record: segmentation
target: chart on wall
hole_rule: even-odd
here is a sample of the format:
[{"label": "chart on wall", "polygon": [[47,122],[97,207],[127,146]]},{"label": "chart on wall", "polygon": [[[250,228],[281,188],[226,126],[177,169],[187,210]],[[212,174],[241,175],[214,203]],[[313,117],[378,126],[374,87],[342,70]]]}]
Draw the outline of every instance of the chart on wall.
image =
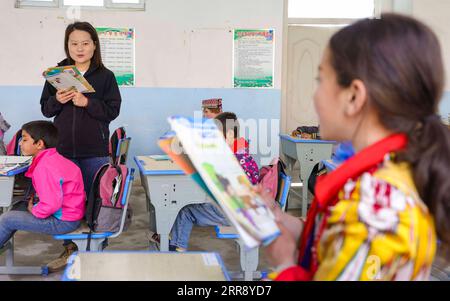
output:
[{"label": "chart on wall", "polygon": [[135,86],[135,63],[134,59],[135,55],[135,33],[133,28],[122,28],[98,27],[96,29],[99,36],[101,50],[101,54],[104,65],[114,73],[119,86]]},{"label": "chart on wall", "polygon": [[274,29],[235,29],[233,43],[233,84],[235,88],[273,88],[274,72]]}]

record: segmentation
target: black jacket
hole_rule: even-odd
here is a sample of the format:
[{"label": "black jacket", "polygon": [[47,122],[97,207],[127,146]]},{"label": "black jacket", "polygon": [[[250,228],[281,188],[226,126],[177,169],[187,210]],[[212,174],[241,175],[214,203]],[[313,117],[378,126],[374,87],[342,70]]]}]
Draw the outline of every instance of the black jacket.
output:
[{"label": "black jacket", "polygon": [[[89,99],[87,107],[83,108],[74,106],[72,100],[63,105],[56,100],[56,89],[46,81],[43,90],[40,102],[43,115],[48,118],[54,117],[54,123],[58,130],[59,141],[57,148],[58,152],[64,156],[70,158],[84,158],[108,156],[109,132],[109,123],[119,115],[121,102],[121,95],[113,72],[105,68],[100,68],[91,61],[91,65],[84,75],[87,81],[92,85],[96,92],[83,94]],[[68,65],[66,59],[59,63],[58,66]]]}]

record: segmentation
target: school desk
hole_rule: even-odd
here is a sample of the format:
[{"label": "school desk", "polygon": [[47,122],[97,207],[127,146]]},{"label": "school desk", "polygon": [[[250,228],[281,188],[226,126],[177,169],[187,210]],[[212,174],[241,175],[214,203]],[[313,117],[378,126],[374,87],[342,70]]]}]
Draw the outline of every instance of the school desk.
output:
[{"label": "school desk", "polygon": [[179,211],[187,205],[192,204],[209,202],[206,193],[188,176],[174,163],[170,160],[158,160],[154,159],[149,156],[135,156],[134,159],[138,167],[142,184],[146,193],[148,210],[150,218],[150,230],[160,234],[160,251],[168,251],[169,239],[170,232]]},{"label": "school desk", "polygon": [[[14,266],[14,235],[0,250],[0,254],[5,253],[6,255],[5,265],[0,266],[0,274],[46,274],[47,272],[45,268],[38,266],[33,267],[31,266]],[[20,174],[26,171],[29,166],[25,166],[10,171],[5,175],[0,175],[0,206],[3,212],[7,211],[11,208],[13,199],[13,193],[15,177]]]},{"label": "school desk", "polygon": [[230,280],[228,273],[219,254],[215,253],[199,252],[185,252],[181,253],[175,252],[109,251],[102,252],[76,252],[70,257],[62,279],[64,281],[221,281]]},{"label": "school desk", "polygon": [[308,180],[314,166],[314,165],[323,160],[331,159],[332,149],[333,145],[337,142],[333,141],[317,140],[307,139],[301,139],[295,138],[289,135],[280,135],[280,141],[282,154],[284,154],[288,168],[292,171],[296,161],[299,161],[300,169],[300,177],[303,184],[302,191],[302,217],[306,216],[308,200]]}]

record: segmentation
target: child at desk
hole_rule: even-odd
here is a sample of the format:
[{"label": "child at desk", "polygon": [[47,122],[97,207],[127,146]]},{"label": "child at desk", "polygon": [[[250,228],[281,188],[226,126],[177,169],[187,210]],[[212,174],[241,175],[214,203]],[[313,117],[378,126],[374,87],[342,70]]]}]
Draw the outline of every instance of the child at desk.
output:
[{"label": "child at desk", "polygon": [[213,99],[206,99],[202,101],[202,107],[203,117],[209,119],[214,118],[218,115],[222,113],[222,99],[220,98],[215,98]]},{"label": "child at desk", "polygon": [[[185,207],[179,212],[171,231],[171,239],[169,243],[169,250],[181,252],[187,250],[190,234],[194,225],[203,226],[209,226],[222,225],[229,226],[229,222],[220,210],[214,204],[208,203],[192,204]],[[216,121],[217,125],[222,131],[227,143],[234,153],[249,179],[252,184],[258,183],[259,179],[259,170],[257,164],[249,153],[249,149],[248,142],[243,138],[238,138],[239,132],[239,126],[237,118],[235,114],[230,112],[225,112],[216,116],[214,120]],[[159,243],[159,235],[155,233],[149,238],[152,242]]]},{"label": "child at desk", "polygon": [[330,140],[351,141],[356,153],[333,172],[318,179],[315,197],[304,224],[282,212],[276,212],[282,234],[266,248],[266,254],[271,264],[276,267],[275,280],[428,280],[435,255],[438,236],[443,246],[450,244],[450,179],[447,174],[450,169],[450,132],[440,121],[436,113],[444,85],[444,70],[439,40],[429,27],[410,17],[393,14],[382,14],[380,19],[364,19],[340,30],[330,40],[319,67],[318,87],[314,96],[315,107],[320,121],[322,138]]},{"label": "child at desk", "polygon": [[32,162],[25,176],[30,177],[33,185],[34,195],[29,196],[28,203],[24,211],[16,208],[0,215],[0,248],[19,230],[52,235],[62,234],[74,231],[78,228],[85,211],[85,195],[81,171],[74,163],[60,155],[55,148],[58,140],[56,128],[50,121],[33,121],[22,126],[22,138],[20,145],[23,155],[33,156]]}]

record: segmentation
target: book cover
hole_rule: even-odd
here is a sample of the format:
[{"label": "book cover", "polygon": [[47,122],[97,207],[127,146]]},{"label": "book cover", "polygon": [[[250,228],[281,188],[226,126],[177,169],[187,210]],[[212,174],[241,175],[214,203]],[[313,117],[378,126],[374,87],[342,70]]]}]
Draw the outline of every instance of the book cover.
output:
[{"label": "book cover", "polygon": [[[172,116],[168,120],[177,137],[162,137],[159,144],[166,153],[184,170],[183,163],[186,168],[185,172],[191,176],[197,174],[204,184],[207,188],[207,192],[211,194],[231,223],[237,230],[240,236],[248,248],[254,248],[261,244],[265,245],[269,243],[280,234],[272,213],[262,200],[259,195],[254,192],[253,187],[229,146],[226,143],[222,133],[212,120],[199,120],[178,116]],[[175,139],[181,143],[181,150],[179,144]],[[181,164],[176,160],[183,161]]]},{"label": "book cover", "polygon": [[44,78],[54,87],[58,90],[68,91],[73,89],[74,90],[81,93],[92,93],[96,91],[94,89],[73,64],[69,66],[65,66],[48,68],[43,74]]}]

